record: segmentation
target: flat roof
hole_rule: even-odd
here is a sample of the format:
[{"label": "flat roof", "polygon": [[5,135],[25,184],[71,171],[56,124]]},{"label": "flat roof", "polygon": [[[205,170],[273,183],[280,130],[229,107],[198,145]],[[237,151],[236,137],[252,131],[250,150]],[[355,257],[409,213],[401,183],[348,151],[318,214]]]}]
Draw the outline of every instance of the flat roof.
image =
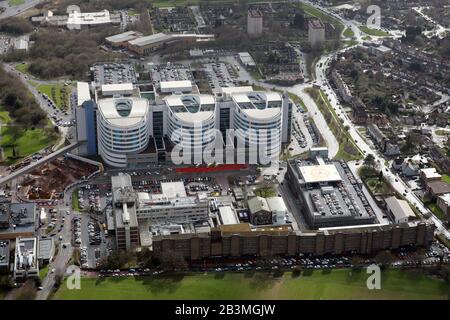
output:
[{"label": "flat roof", "polygon": [[272,212],[286,212],[287,210],[285,203],[282,197],[270,197],[266,199],[269,207]]},{"label": "flat roof", "polygon": [[4,266],[9,267],[10,249],[10,241],[8,240],[0,240],[0,266]]},{"label": "flat roof", "polygon": [[231,206],[223,206],[219,207],[219,215],[223,225],[228,225],[239,224],[239,220]]},{"label": "flat roof", "polygon": [[105,84],[101,86],[102,93],[105,92],[124,91],[133,91],[133,84],[131,83],[118,83],[116,84]]},{"label": "flat roof", "polygon": [[73,24],[82,24],[80,25],[97,24],[110,23],[111,19],[110,14],[108,10],[102,10],[104,11],[96,12],[79,12],[75,11],[71,13],[70,12],[68,16],[67,23],[68,25]]},{"label": "flat roof", "polygon": [[440,178],[443,176],[437,172],[436,169],[437,168],[423,168],[425,169],[420,169],[419,172],[423,172],[426,178]]},{"label": "flat roof", "polygon": [[91,96],[90,92],[89,85],[87,82],[77,82],[77,105],[80,106],[85,102],[91,100]]},{"label": "flat roof", "polygon": [[168,198],[170,199],[187,197],[187,196],[184,184],[182,181],[177,181],[175,182],[165,182],[161,183],[161,190],[164,195]]},{"label": "flat roof", "polygon": [[302,176],[303,180],[307,183],[331,182],[342,180],[340,175],[334,164],[323,164],[325,165],[320,165],[300,166],[299,169],[300,173]]},{"label": "flat roof", "polygon": [[[127,127],[136,125],[143,121],[149,111],[148,101],[144,98],[128,97],[126,98],[110,98],[100,99],[97,104],[98,105],[98,109],[102,115],[103,119],[104,119],[111,124],[118,127]],[[118,104],[122,103],[122,102],[129,105],[131,107],[127,116],[123,116],[119,114],[117,107]]]},{"label": "flat roof", "polygon": [[239,86],[235,87],[222,87],[220,88],[221,92],[227,94],[238,93],[249,92],[253,92],[253,87],[251,86]]},{"label": "flat roof", "polygon": [[142,35],[140,32],[134,31],[128,31],[122,33],[111,36],[105,38],[105,40],[109,42],[116,43],[124,42],[132,40]]},{"label": "flat roof", "polygon": [[407,201],[398,199],[393,196],[385,199],[387,207],[390,209],[396,220],[400,220],[406,218],[415,218],[416,216],[409,205]]},{"label": "flat roof", "polygon": [[48,260],[52,258],[54,253],[54,242],[53,238],[43,238],[39,239],[39,248],[38,257],[39,259]]},{"label": "flat roof", "polygon": [[160,87],[162,90],[165,89],[175,89],[192,88],[192,84],[191,81],[187,80],[180,80],[178,81],[161,81],[160,83]]},{"label": "flat roof", "polygon": [[151,44],[167,41],[173,38],[172,35],[167,34],[163,33],[158,33],[151,35],[137,38],[130,41],[129,42],[130,45],[141,47],[139,46],[145,46]]}]

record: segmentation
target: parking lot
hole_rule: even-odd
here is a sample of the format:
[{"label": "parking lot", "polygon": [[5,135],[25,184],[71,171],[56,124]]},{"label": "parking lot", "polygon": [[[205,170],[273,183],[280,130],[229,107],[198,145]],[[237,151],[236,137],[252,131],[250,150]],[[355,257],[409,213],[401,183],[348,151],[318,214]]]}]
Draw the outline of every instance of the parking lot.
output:
[{"label": "parking lot", "polygon": [[234,69],[231,64],[228,64],[221,62],[217,63],[208,63],[204,65],[206,76],[211,89],[214,92],[220,92],[220,87],[232,87],[238,85],[237,75]]},{"label": "parking lot", "polygon": [[150,65],[150,71],[151,77],[155,86],[159,86],[160,81],[180,81],[184,80],[195,81],[191,71],[190,67],[186,65],[180,64],[167,64],[165,65]]}]

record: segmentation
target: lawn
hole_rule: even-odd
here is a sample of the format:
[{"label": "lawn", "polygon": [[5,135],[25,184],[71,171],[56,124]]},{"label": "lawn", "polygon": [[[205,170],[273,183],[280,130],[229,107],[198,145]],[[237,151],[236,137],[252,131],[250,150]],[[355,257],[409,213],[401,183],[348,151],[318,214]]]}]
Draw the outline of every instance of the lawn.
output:
[{"label": "lawn", "polygon": [[263,198],[275,197],[277,196],[277,192],[271,187],[267,186],[265,187],[260,188],[256,190],[255,191],[255,195],[256,195]]},{"label": "lawn", "polygon": [[41,281],[46,277],[49,271],[49,266],[48,264],[42,268],[40,268],[39,273],[39,277]]},{"label": "lawn", "polygon": [[370,28],[366,26],[362,26],[358,28],[365,33],[372,36],[381,37],[389,36],[390,35],[389,33],[382,30],[374,29]]},{"label": "lawn", "polygon": [[449,299],[450,286],[441,280],[429,278],[419,273],[397,270],[384,271],[381,276],[381,290],[367,290],[366,281],[368,276],[364,270],[352,271],[345,269],[328,271],[308,270],[298,277],[293,277],[289,271],[278,277],[265,273],[229,273],[180,275],[176,276],[101,278],[81,278],[81,290],[70,290],[64,285],[57,291],[53,298],[70,300],[85,299],[89,300],[120,299],[139,299],[143,300],[156,299],[250,299],[384,299],[392,300],[409,299]]},{"label": "lawn", "polygon": [[80,212],[81,210],[79,206],[78,195],[78,189],[77,189],[73,191],[72,196],[72,209],[76,211]]},{"label": "lawn", "polygon": [[354,35],[354,33],[352,29],[348,27],[347,27],[344,32],[343,35],[346,37],[353,37]]},{"label": "lawn", "polygon": [[349,134],[343,126],[339,119],[338,115],[336,113],[329,102],[325,94],[322,90],[312,88],[308,88],[306,91],[313,99],[322,113],[325,119],[329,125],[329,127],[333,134],[339,142],[339,148],[337,153],[334,159],[340,159],[348,161],[362,159],[362,154]]},{"label": "lawn", "polygon": [[24,62],[17,64],[15,67],[16,70],[22,73],[29,74],[28,67],[29,67],[28,63]]},{"label": "lawn", "polygon": [[[70,89],[65,89],[68,87],[61,84],[45,84],[37,86],[39,87],[36,88],[41,92],[47,95],[55,104],[58,108],[63,109],[67,108],[68,103],[69,99]],[[65,94],[65,90],[67,90],[66,92]]]},{"label": "lawn", "polygon": [[[198,0],[154,0],[156,1],[152,2],[152,6],[160,8],[163,7],[169,7],[187,5],[193,5],[198,4],[202,1]],[[239,1],[237,0],[209,0],[210,3],[218,2],[219,3],[234,3]],[[245,2],[248,3],[258,2],[261,0],[249,0]]]},{"label": "lawn", "polygon": [[428,203],[427,206],[433,213],[433,214],[441,220],[444,220],[445,218],[445,216],[441,209],[438,207],[436,203]]},{"label": "lawn", "polygon": [[450,175],[447,174],[443,174],[441,179],[443,179],[441,180],[450,184]]},{"label": "lawn", "polygon": [[324,21],[328,22],[334,26],[337,30],[341,30],[345,27],[344,26],[340,21],[324,12],[312,6],[305,3],[300,3],[299,7],[305,11],[305,12],[311,16],[313,16],[319,18]]},{"label": "lawn", "polygon": [[4,149],[5,157],[13,157],[13,143],[15,147],[17,159],[10,159],[5,162],[10,164],[16,161],[20,158],[23,158],[40,150],[55,142],[55,140],[49,137],[47,133],[44,129],[38,128],[32,129],[28,129],[22,132],[19,138],[14,141],[12,137],[9,133],[9,129],[10,128],[6,127],[1,130],[2,139],[0,144]]},{"label": "lawn", "polygon": [[25,3],[25,0],[9,0],[8,2],[10,6],[17,6],[21,5]]}]

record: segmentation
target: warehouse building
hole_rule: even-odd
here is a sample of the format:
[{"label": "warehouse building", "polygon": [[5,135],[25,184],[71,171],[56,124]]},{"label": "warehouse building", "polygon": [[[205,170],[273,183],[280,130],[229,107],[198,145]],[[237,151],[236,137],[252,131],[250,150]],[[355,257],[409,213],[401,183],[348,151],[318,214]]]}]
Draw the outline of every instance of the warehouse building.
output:
[{"label": "warehouse building", "polygon": [[143,36],[142,33],[135,31],[129,31],[122,33],[118,34],[105,38],[106,42],[112,46],[114,48],[124,47],[126,46],[128,42]]},{"label": "warehouse building", "polygon": [[150,35],[139,37],[129,41],[127,41],[126,46],[129,50],[138,54],[142,56],[145,56],[150,54],[157,50],[162,49],[172,44],[183,42],[186,43],[190,43],[214,40],[214,35],[202,34],[177,34],[158,33]]},{"label": "warehouse building", "polygon": [[409,205],[407,201],[398,199],[393,196],[385,199],[387,208],[387,212],[394,223],[404,223],[413,220],[417,218]]}]

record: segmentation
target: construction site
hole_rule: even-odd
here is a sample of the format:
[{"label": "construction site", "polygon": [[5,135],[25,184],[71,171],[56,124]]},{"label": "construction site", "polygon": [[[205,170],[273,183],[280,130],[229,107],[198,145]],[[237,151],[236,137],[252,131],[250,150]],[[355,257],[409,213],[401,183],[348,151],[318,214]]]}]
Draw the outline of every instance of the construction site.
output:
[{"label": "construction site", "polygon": [[90,164],[65,157],[61,157],[40,166],[24,176],[22,183],[22,193],[24,197],[29,200],[33,200],[56,199],[61,197],[64,190],[67,186],[77,181],[83,180],[98,169],[95,165]]}]

